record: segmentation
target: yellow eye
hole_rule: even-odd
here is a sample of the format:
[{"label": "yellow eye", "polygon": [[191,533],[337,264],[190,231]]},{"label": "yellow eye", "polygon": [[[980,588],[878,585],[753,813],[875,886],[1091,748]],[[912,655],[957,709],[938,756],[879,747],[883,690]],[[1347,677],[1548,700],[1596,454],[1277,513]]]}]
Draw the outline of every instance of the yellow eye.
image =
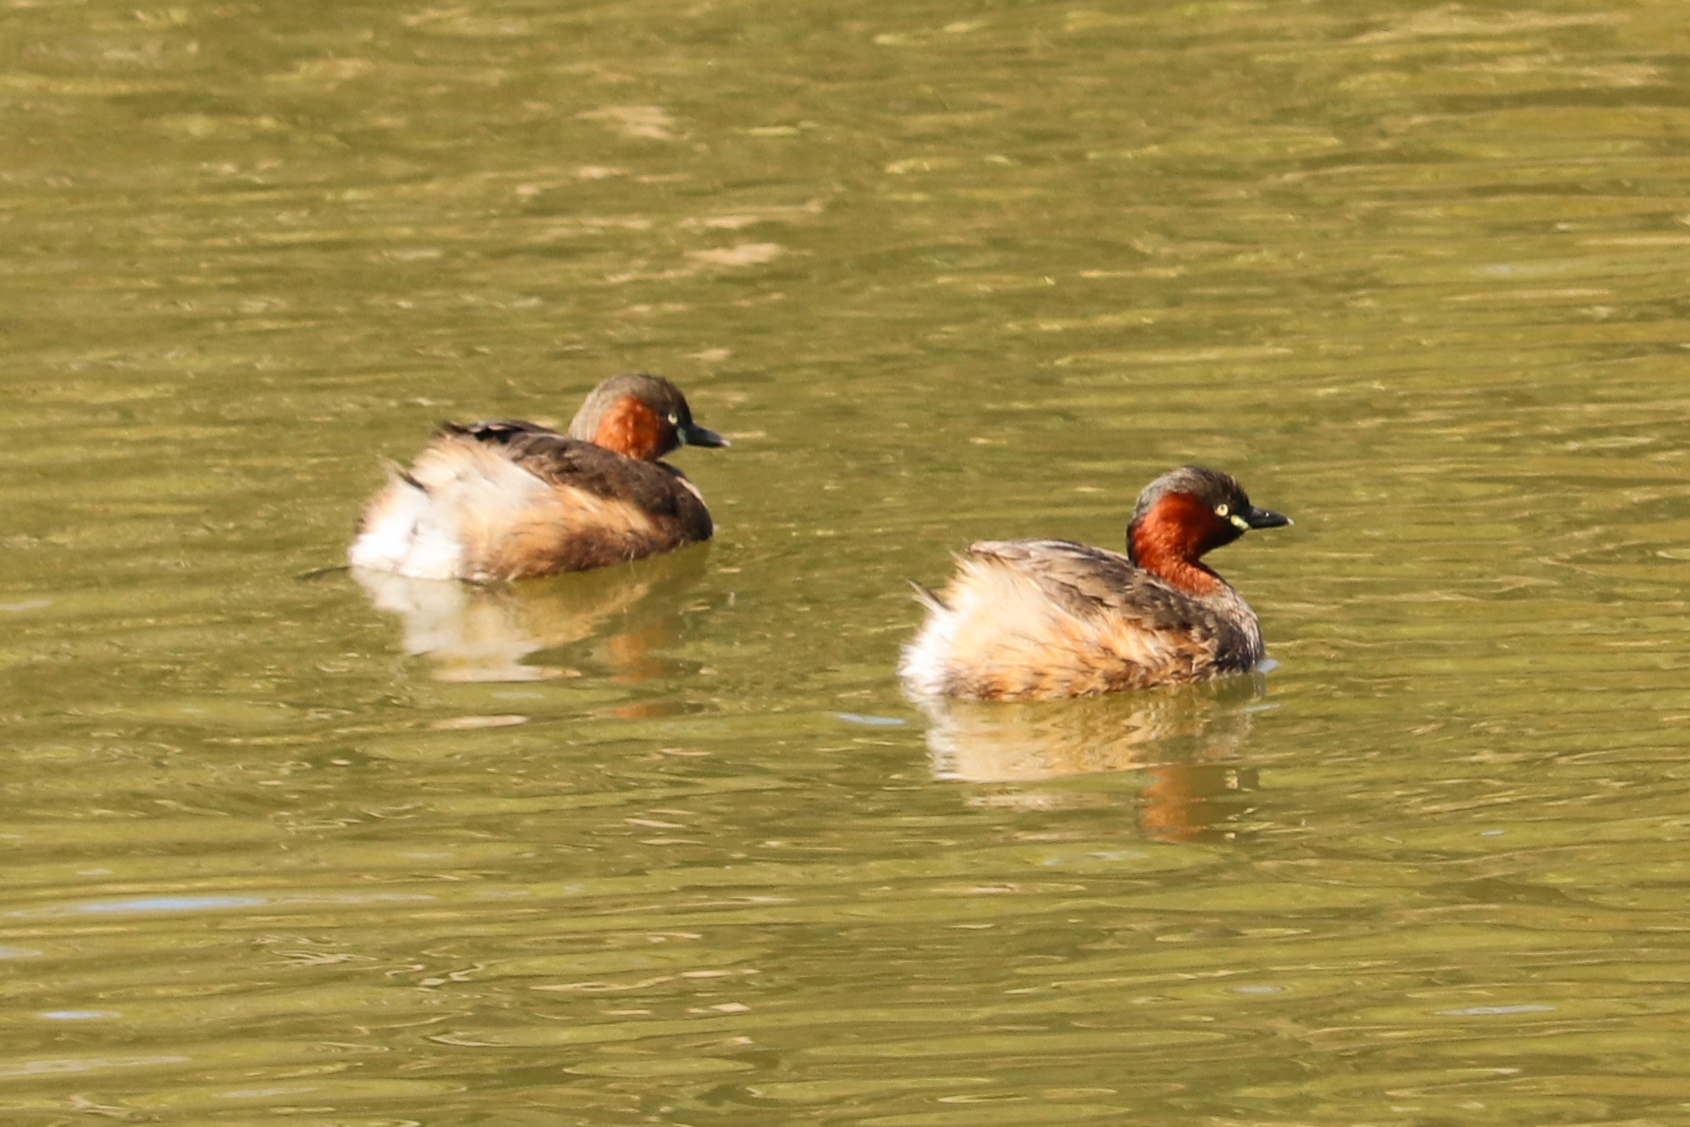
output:
[{"label": "yellow eye", "polygon": [[1225,502],[1216,507],[1215,512],[1218,516],[1225,518],[1229,515],[1229,506]]},{"label": "yellow eye", "polygon": [[679,421],[678,413],[670,413],[667,418],[668,423],[673,426],[678,425]]}]

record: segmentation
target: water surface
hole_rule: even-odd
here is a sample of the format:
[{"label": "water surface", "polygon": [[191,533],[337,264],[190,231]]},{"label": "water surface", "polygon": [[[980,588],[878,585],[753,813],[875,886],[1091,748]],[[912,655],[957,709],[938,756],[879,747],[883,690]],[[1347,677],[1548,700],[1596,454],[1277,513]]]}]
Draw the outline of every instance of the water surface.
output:
[{"label": "water surface", "polygon": [[[1686,1114],[1686,665],[1690,500],[1682,265],[1690,231],[1682,21],[1673,5],[1021,4],[193,5],[143,9],[101,1],[11,6],[0,54],[0,376],[8,406],[0,455],[0,713],[8,737],[0,911],[0,1114],[7,1122],[678,1124],[1670,1124]],[[1117,546],[1136,490],[1186,460],[1226,468],[1297,526],[1250,537],[1214,559],[1260,611],[1276,669],[1222,686],[1060,706],[923,710],[899,695],[891,669],[919,614],[904,581],[938,582],[970,539],[1046,534]],[[338,564],[359,504],[440,418],[568,418],[593,382],[628,368],[671,375],[732,449],[678,454],[719,518],[712,545],[628,568],[485,591],[310,573]]]}]

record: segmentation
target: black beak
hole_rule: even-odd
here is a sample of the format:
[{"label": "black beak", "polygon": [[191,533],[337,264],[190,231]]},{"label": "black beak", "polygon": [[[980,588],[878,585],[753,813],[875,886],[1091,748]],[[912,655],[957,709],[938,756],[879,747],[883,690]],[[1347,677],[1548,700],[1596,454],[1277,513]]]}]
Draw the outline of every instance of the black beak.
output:
[{"label": "black beak", "polygon": [[1262,529],[1287,526],[1293,524],[1291,518],[1276,512],[1252,506],[1244,516],[1244,520],[1250,529]]},{"label": "black beak", "polygon": [[684,444],[693,446],[706,447],[723,447],[731,445],[728,439],[717,433],[697,425],[690,423],[686,426],[678,429],[677,433]]}]

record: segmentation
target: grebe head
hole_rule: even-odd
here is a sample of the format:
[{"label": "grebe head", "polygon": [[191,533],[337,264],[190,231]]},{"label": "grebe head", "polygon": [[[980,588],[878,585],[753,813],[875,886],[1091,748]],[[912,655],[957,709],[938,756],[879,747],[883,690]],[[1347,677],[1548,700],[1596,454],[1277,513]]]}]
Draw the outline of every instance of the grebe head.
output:
[{"label": "grebe head", "polygon": [[1136,565],[1193,594],[1207,594],[1219,588],[1221,579],[1197,562],[1205,553],[1236,540],[1248,530],[1286,526],[1293,522],[1286,516],[1254,506],[1239,483],[1229,475],[1197,466],[1182,466],[1160,476],[1141,492],[1127,535],[1127,553]]},{"label": "grebe head", "polygon": [[643,373],[629,373],[605,379],[589,395],[567,429],[570,437],[591,442],[632,458],[653,461],[684,445],[718,447],[729,445],[727,438],[694,423],[685,396],[669,380]]}]

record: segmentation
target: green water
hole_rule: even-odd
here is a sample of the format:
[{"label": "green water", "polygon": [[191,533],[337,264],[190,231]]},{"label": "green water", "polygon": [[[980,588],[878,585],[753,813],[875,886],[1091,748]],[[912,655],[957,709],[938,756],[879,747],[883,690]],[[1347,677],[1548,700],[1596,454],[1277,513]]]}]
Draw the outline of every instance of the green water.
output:
[{"label": "green water", "polygon": [[[1690,240],[1690,77],[1680,4],[1061,3],[125,4],[16,2],[0,13],[0,724],[0,1122],[23,1124],[1045,1125],[1676,1124],[1690,1116],[1686,580],[1690,580],[1690,391],[1683,263]],[[1213,558],[1259,610],[1275,667],[1260,681],[1062,706],[919,710],[894,685],[895,652],[919,618],[904,581],[938,582],[970,539],[1049,534],[1117,546],[1136,490],[1185,460],[1226,468],[1296,527],[1249,537]],[[678,455],[719,519],[713,545],[619,570],[488,591],[298,576],[340,561],[359,504],[442,416],[566,419],[598,378],[632,368],[670,375],[733,448]]]}]

